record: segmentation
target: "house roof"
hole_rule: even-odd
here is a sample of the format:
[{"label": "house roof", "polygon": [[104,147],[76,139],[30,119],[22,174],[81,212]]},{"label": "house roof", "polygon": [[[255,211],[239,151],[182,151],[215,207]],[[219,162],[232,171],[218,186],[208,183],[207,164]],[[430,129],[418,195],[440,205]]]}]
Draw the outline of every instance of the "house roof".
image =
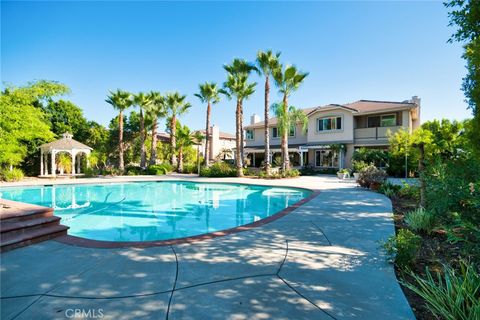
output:
[{"label": "house roof", "polygon": [[52,142],[41,145],[40,148],[43,150],[71,150],[75,149],[80,150],[93,150],[92,148],[84,144],[73,139],[71,134],[67,133],[62,134],[62,138]]},{"label": "house roof", "polygon": [[[228,133],[219,131],[219,137],[220,139],[231,140],[233,139],[234,141],[236,138],[237,137],[233,134]],[[197,132],[202,133],[200,134],[205,135],[205,130],[198,130]]]},{"label": "house roof", "polygon": [[[339,104],[331,104],[309,108],[302,109],[305,114],[310,115],[318,111],[325,111],[338,108],[347,110],[357,115],[381,112],[386,112],[395,110],[399,110],[410,109],[418,107],[418,105],[414,103],[408,101],[398,102],[388,101],[366,100],[360,100],[355,102],[341,105]],[[260,128],[264,126],[264,120],[256,123],[245,126],[245,129],[249,129]],[[269,125],[273,126],[277,124],[277,118],[269,118]]]}]

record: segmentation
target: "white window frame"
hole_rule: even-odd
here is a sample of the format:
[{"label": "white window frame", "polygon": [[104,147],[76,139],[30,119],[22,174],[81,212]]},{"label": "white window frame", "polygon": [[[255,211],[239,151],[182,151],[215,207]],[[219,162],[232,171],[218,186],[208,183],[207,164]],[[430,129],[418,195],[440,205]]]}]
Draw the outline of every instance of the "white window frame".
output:
[{"label": "white window frame", "polygon": [[[323,133],[340,132],[344,130],[344,116],[340,114],[338,115],[329,115],[316,118],[316,123],[315,121],[316,128],[316,132],[319,133]],[[335,118],[335,129],[325,130],[327,129],[319,130],[319,121],[322,120],[322,121],[325,119],[332,119]],[[336,128],[336,124],[337,118],[341,118],[341,128],[339,129]]]},{"label": "white window frame", "polygon": [[374,127],[370,127],[369,124],[369,119],[375,117],[380,117],[380,120],[379,127],[392,127],[390,126],[382,126],[382,123],[383,117],[390,116],[394,116],[395,124],[392,126],[396,126],[397,122],[397,114],[395,113],[390,113],[392,114],[373,115],[367,117],[367,128],[376,128]]},{"label": "white window frame", "polygon": [[[253,129],[245,129],[245,140],[251,141],[255,139],[254,136],[255,138],[255,130]],[[252,133],[251,138],[249,138],[247,132],[250,131]]]}]

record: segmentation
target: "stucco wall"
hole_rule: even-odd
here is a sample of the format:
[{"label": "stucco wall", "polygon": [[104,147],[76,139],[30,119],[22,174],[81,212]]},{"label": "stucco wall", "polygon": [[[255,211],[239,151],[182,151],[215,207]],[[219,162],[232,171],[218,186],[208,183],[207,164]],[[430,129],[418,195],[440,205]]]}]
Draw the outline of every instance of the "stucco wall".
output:
[{"label": "stucco wall", "polygon": [[[344,142],[348,141],[353,142],[354,131],[353,120],[353,116],[351,112],[340,109],[336,109],[327,111],[317,112],[309,116],[308,133],[308,143],[327,143]],[[336,117],[341,116],[343,120],[342,129],[333,131],[321,132],[317,131],[317,118],[328,117],[329,116]]]},{"label": "stucco wall", "polygon": [[[264,146],[264,128],[255,128],[254,131],[254,140],[249,140],[245,139],[246,146]],[[307,135],[302,131],[302,127],[298,124],[296,127],[296,134],[294,138],[289,136],[288,140],[289,144],[305,144],[307,141]],[[273,138],[272,133],[272,127],[270,127],[270,145],[281,145],[281,138]]]}]

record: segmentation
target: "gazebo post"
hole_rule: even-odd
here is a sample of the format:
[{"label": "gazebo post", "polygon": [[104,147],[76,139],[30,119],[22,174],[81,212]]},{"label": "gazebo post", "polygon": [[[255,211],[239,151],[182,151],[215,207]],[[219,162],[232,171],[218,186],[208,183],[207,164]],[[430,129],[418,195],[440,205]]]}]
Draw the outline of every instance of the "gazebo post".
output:
[{"label": "gazebo post", "polygon": [[41,150],[40,165],[40,175],[43,175],[44,173],[44,167],[43,169],[44,163],[44,153],[42,149]]},{"label": "gazebo post", "polygon": [[52,173],[51,171],[53,177],[57,176],[56,175],[56,165],[55,161],[56,151],[52,150],[51,155],[51,169]]},{"label": "gazebo post", "polygon": [[71,175],[75,176],[75,166],[76,154],[75,150],[72,150],[71,153],[71,159],[72,157],[71,166],[72,166],[71,171]]}]

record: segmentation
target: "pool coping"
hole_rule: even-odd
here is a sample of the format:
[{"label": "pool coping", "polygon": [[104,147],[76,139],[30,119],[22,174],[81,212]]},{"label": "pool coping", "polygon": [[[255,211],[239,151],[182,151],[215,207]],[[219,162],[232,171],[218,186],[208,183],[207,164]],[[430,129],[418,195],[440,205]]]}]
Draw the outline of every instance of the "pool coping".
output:
[{"label": "pool coping", "polygon": [[309,196],[268,217],[248,224],[219,231],[181,238],[164,240],[142,241],[114,241],[94,240],[76,236],[68,235],[63,236],[53,239],[55,241],[66,244],[81,247],[104,249],[123,248],[129,247],[136,248],[144,248],[160,246],[166,246],[198,242],[225,236],[253,229],[275,221],[287,215],[304,204],[310,201],[319,195],[322,191],[305,188],[297,188],[308,190],[312,192]]}]

